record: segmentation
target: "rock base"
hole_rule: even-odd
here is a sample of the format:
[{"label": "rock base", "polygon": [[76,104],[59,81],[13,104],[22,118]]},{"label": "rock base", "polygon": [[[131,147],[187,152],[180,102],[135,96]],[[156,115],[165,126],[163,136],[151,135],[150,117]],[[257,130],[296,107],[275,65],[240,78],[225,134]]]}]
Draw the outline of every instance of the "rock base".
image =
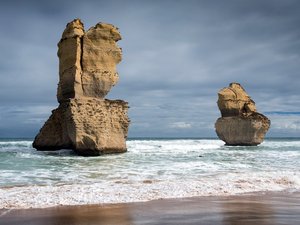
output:
[{"label": "rock base", "polygon": [[244,116],[224,117],[218,118],[215,124],[216,132],[219,138],[224,141],[227,145],[238,146],[236,145],[247,146],[255,146],[263,142],[264,137],[270,126],[270,120],[262,114],[254,113],[249,116]]},{"label": "rock base", "polygon": [[35,139],[32,146],[38,150],[74,149],[79,155],[90,156],[94,156],[111,153],[119,153],[127,151],[126,144],[126,140],[128,131],[129,121],[127,114],[128,108],[128,103],[121,100],[112,100],[92,98],[78,99],[74,98],[60,104],[58,108],[52,111],[52,114],[48,120],[44,125]]}]

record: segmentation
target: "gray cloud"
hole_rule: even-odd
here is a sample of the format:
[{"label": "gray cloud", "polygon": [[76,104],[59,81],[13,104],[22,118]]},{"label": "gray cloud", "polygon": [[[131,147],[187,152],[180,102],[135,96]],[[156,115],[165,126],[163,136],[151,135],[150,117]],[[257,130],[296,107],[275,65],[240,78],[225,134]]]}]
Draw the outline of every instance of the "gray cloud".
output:
[{"label": "gray cloud", "polygon": [[[130,115],[132,122],[129,136],[215,136],[213,125],[219,114],[216,104],[218,90],[233,81],[240,82],[254,99],[260,112],[299,112],[300,33],[298,28],[300,21],[300,1],[265,0],[241,1],[234,0],[224,1],[211,0],[203,1],[153,1],[12,1],[1,3],[0,12],[1,35],[0,40],[0,73],[1,77],[0,90],[1,111],[0,118],[0,136],[23,136],[33,136],[50,114],[50,109],[56,107],[56,87],[58,80],[58,60],[56,56],[56,45],[67,22],[77,17],[83,18],[86,29],[100,21],[112,23],[119,27],[123,37],[119,44],[123,49],[123,60],[118,67],[120,78],[119,84],[113,88],[107,98],[119,98],[128,100],[130,104]],[[300,116],[296,114],[291,120],[290,115],[270,115],[273,125],[269,135],[299,136],[297,129]]]}]

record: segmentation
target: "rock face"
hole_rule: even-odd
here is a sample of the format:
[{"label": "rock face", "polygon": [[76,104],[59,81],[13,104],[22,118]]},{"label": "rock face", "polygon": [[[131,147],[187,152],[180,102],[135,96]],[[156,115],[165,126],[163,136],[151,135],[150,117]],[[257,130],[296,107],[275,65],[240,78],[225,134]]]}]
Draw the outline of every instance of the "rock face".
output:
[{"label": "rock face", "polygon": [[118,82],[118,75],[116,69],[116,65],[122,60],[122,53],[116,42],[122,38],[117,28],[109,24],[99,23],[85,32],[83,24],[79,19],[76,19],[67,24],[66,28],[58,45],[59,69],[59,81],[57,93],[58,102],[60,103],[58,108],[52,111],[52,114],[46,122],[33,142],[33,147],[40,150],[74,149],[79,155],[99,155],[107,153],[117,153],[126,151],[126,139],[128,131],[129,121],[127,114],[128,108],[128,103],[121,100],[108,100],[104,98],[111,89]]},{"label": "rock face", "polygon": [[228,88],[224,88],[219,91],[218,96],[218,106],[220,110],[222,117],[218,118],[215,124],[216,134],[217,132],[218,137],[226,143],[226,145],[257,145],[261,143],[264,139],[264,137],[270,126],[270,120],[265,116],[261,114],[256,111],[255,103],[245,91],[241,85],[237,83],[231,83]]}]

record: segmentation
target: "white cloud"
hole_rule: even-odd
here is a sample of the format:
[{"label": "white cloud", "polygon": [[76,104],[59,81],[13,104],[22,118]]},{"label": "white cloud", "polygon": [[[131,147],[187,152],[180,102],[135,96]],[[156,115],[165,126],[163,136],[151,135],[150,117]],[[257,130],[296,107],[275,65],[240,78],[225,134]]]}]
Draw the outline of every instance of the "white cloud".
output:
[{"label": "white cloud", "polygon": [[300,115],[270,115],[272,116],[268,116],[271,121],[271,129],[273,129],[285,131],[292,131],[290,130],[296,131],[300,131]]},{"label": "white cloud", "polygon": [[172,128],[184,129],[188,129],[192,128],[192,125],[190,123],[184,122],[173,122],[175,123],[171,123],[170,126]]}]

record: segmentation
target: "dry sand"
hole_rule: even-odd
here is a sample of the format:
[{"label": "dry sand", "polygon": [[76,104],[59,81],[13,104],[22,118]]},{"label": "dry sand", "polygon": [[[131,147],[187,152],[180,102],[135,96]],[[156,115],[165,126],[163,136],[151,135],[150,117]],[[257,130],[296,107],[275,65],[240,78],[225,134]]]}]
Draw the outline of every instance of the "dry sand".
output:
[{"label": "dry sand", "polygon": [[0,224],[5,225],[93,225],[147,225],[151,224],[166,225],[204,224],[223,225],[251,224],[262,225],[290,224],[293,225],[300,224],[300,193],[291,193],[287,194],[277,193],[270,193],[264,194],[263,193],[239,196],[219,197],[201,197],[178,199],[157,200],[139,203],[97,205],[75,206],[67,206],[39,209],[32,209],[0,210]]}]

